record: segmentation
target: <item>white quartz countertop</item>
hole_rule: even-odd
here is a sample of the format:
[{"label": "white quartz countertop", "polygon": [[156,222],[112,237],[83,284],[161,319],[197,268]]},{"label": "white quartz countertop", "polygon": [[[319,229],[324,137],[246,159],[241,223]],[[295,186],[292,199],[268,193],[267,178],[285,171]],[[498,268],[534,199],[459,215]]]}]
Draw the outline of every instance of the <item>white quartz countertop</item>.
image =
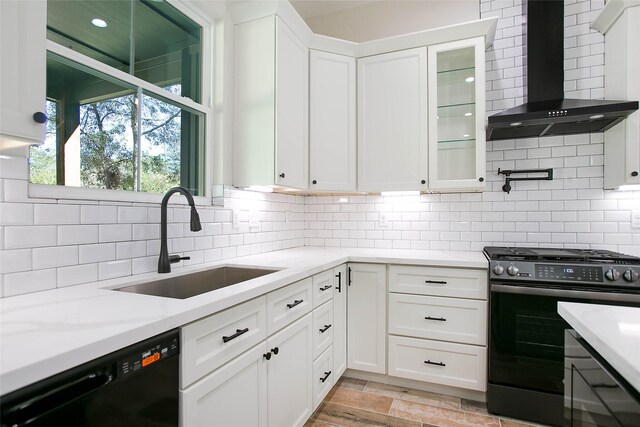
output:
[{"label": "white quartz countertop", "polygon": [[571,326],[585,340],[624,378],[638,391],[640,391],[640,308],[563,302],[558,302],[558,312]]},{"label": "white quartz countertop", "polygon": [[[155,273],[57,289],[0,299],[0,396],[111,352],[196,320],[346,262],[358,262],[442,266],[487,269],[488,263],[482,252],[454,252],[407,250],[343,249],[303,247],[231,259],[195,267],[185,267],[168,274]],[[183,300],[113,291],[111,289],[212,268],[222,265],[262,266],[281,269],[278,272]]]}]

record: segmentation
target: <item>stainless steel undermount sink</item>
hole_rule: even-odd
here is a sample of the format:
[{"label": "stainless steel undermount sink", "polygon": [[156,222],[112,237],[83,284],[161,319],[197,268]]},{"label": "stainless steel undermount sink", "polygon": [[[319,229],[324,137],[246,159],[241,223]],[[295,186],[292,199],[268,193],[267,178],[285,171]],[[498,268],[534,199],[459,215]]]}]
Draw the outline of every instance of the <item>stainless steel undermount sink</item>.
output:
[{"label": "stainless steel undermount sink", "polygon": [[141,294],[165,297],[179,299],[184,299],[222,288],[279,271],[275,269],[225,266],[208,270],[158,280],[115,289],[112,290]]}]

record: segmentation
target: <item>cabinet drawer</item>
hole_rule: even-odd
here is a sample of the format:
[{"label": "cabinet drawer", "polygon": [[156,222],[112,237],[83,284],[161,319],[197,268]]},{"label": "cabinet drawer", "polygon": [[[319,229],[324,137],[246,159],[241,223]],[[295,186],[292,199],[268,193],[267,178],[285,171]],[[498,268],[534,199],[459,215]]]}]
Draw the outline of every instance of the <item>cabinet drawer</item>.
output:
[{"label": "cabinet drawer", "polygon": [[389,333],[401,335],[479,345],[486,345],[487,339],[487,301],[400,294],[390,293],[389,298]]},{"label": "cabinet drawer", "polygon": [[317,408],[326,396],[332,387],[334,382],[334,377],[332,358],[332,348],[331,346],[323,352],[313,363],[313,382],[314,404],[314,409]]},{"label": "cabinet drawer", "polygon": [[389,375],[474,390],[486,392],[486,378],[487,362],[486,347],[443,342],[412,338],[389,336]]},{"label": "cabinet drawer", "polygon": [[313,287],[313,296],[314,308],[318,307],[327,301],[333,298],[334,279],[334,275],[333,270],[330,270],[317,274],[312,277]]},{"label": "cabinet drawer", "polygon": [[329,301],[313,311],[313,357],[316,358],[328,347],[333,343],[333,332],[335,329],[333,325],[333,301]]},{"label": "cabinet drawer", "polygon": [[449,268],[435,267],[403,266],[389,265],[389,288],[390,292],[406,293],[480,299],[487,299],[487,271],[480,269]]},{"label": "cabinet drawer", "polygon": [[181,387],[184,388],[266,338],[266,297],[263,296],[241,304],[183,327],[181,335],[182,346],[181,365],[182,363]]},{"label": "cabinet drawer", "polygon": [[267,333],[270,335],[279,330],[293,321],[310,312],[312,308],[312,278],[310,277],[272,292],[267,295]]}]

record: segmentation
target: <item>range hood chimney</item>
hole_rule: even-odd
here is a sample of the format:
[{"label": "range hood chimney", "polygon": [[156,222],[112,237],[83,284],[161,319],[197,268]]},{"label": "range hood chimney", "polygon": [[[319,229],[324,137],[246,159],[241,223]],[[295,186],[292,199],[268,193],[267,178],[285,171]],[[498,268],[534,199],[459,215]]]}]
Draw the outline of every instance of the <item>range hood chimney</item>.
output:
[{"label": "range hood chimney", "polygon": [[495,140],[596,132],[602,132],[610,128],[638,109],[638,101],[612,101],[569,99],[564,99],[564,0],[528,0],[526,5],[527,11],[526,21],[527,93],[528,102],[489,117],[486,132],[486,140]]}]

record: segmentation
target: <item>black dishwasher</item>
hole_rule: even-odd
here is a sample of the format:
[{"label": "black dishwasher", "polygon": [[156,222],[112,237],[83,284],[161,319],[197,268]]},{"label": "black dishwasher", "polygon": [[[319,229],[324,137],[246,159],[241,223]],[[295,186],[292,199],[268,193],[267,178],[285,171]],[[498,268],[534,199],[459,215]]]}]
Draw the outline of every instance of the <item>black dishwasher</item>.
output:
[{"label": "black dishwasher", "polygon": [[175,329],[109,354],[36,383],[3,396],[0,400],[1,413],[0,422],[2,427],[25,426],[33,427],[59,425],[69,427],[101,427],[114,426],[159,427],[178,426],[179,372],[179,330]]}]

